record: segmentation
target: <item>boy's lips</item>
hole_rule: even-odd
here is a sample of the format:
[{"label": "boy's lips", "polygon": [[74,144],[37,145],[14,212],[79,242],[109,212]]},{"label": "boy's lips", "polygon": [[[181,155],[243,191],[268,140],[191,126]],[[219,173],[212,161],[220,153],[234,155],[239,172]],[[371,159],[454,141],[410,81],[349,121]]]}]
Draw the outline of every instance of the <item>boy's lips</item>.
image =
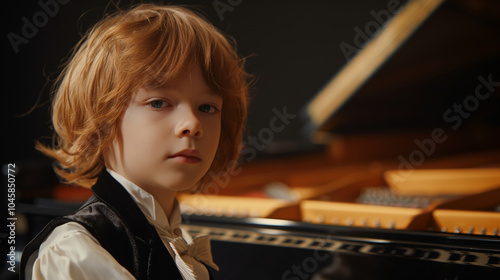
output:
[{"label": "boy's lips", "polygon": [[183,150],[178,152],[168,157],[170,159],[175,159],[185,163],[197,163],[201,161],[201,155],[198,150],[192,149],[185,149]]}]

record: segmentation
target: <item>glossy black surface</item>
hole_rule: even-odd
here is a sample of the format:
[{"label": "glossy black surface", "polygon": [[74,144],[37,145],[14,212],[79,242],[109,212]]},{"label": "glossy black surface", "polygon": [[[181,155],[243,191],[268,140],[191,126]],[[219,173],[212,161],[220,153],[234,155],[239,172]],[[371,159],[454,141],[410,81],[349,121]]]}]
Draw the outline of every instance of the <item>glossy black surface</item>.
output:
[{"label": "glossy black surface", "polygon": [[302,222],[271,219],[253,218],[249,219],[191,215],[183,215],[185,224],[192,224],[226,228],[224,227],[243,229],[252,231],[277,230],[284,234],[290,234],[316,237],[335,236],[336,239],[343,240],[357,241],[359,239],[390,240],[392,244],[397,244],[401,243],[406,244],[411,243],[417,245],[426,245],[442,247],[451,246],[454,248],[464,247],[465,248],[473,247],[477,250],[500,252],[500,237],[496,236],[441,233],[442,232],[420,231],[398,230],[390,229],[353,227],[317,224]]},{"label": "glossy black surface", "polygon": [[[185,222],[188,229],[195,228],[194,233],[208,234],[212,236],[212,247],[214,259],[221,268],[219,272],[213,272],[217,279],[395,279],[497,279],[500,275],[500,241],[499,237],[381,229],[323,225],[268,219],[239,219],[218,217],[186,216]],[[198,233],[197,229],[205,229]]]}]

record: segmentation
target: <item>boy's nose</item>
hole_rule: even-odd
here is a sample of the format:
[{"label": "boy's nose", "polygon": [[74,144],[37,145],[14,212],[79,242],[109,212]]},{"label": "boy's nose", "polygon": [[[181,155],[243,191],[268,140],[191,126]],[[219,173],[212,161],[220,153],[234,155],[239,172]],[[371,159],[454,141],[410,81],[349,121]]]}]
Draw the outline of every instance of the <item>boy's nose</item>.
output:
[{"label": "boy's nose", "polygon": [[192,110],[184,110],[180,116],[176,130],[176,134],[178,138],[185,137],[195,137],[199,138],[203,135],[202,126],[200,120]]}]

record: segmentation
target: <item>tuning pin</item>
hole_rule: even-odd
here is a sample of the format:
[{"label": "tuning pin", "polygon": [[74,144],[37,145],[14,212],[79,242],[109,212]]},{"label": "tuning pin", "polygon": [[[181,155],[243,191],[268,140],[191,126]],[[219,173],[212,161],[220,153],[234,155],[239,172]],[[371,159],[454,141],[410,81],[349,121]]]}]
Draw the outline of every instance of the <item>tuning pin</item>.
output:
[{"label": "tuning pin", "polygon": [[232,210],[229,210],[228,215],[230,217],[236,217],[237,213],[238,212],[234,209],[230,209]]},{"label": "tuning pin", "polygon": [[200,208],[196,208],[194,212],[195,214],[200,216],[204,214],[205,212],[206,211]]},{"label": "tuning pin", "polygon": [[469,234],[473,234],[474,232],[474,228],[475,227],[471,226],[469,228]]},{"label": "tuning pin", "polygon": [[269,197],[279,199],[284,199],[294,201],[298,200],[298,198],[297,193],[292,190],[288,185],[282,182],[274,182],[267,184],[263,189],[264,191]]},{"label": "tuning pin", "polygon": [[191,207],[187,205],[183,205],[185,206],[181,207],[181,212],[184,214],[190,215],[193,214],[193,210],[192,207]]},{"label": "tuning pin", "polygon": [[247,218],[248,216],[248,211],[245,209],[241,209],[241,210],[237,212],[237,217],[240,218]]},{"label": "tuning pin", "polygon": [[367,226],[367,222],[366,218],[362,217],[360,221],[362,226]]},{"label": "tuning pin", "polygon": [[204,214],[207,216],[212,216],[214,212],[213,213],[213,209],[207,208]]},{"label": "tuning pin", "polygon": [[480,232],[481,235],[485,235],[486,233],[486,228],[485,227],[481,227]]},{"label": "tuning pin", "polygon": [[389,229],[394,229],[395,227],[395,221],[393,220],[392,219],[389,223]]}]

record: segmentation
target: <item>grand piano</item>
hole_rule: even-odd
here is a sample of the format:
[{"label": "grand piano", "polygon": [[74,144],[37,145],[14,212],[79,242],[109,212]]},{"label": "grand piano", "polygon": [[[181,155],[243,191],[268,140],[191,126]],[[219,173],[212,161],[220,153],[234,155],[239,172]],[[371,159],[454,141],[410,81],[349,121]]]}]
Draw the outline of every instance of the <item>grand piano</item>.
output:
[{"label": "grand piano", "polygon": [[455,3],[441,1],[410,1],[354,56],[303,109],[304,135],[313,143],[321,145],[321,152],[256,161],[238,166],[234,175],[216,178],[217,184],[208,188],[206,193],[181,196],[186,227],[195,234],[204,233],[212,236],[215,259],[221,264],[222,270],[214,274],[220,279],[497,279],[500,275],[500,207],[500,142],[499,125],[500,37],[483,16],[483,22],[462,12]]},{"label": "grand piano", "polygon": [[[355,51],[346,63],[302,110],[304,139],[311,143],[309,151],[247,160],[245,153],[229,174],[214,174],[214,181],[204,192],[179,194],[185,229],[194,235],[207,234],[211,236],[214,259],[221,269],[212,272],[215,279],[458,279],[500,279],[500,148],[500,57],[499,14],[494,1],[464,1],[412,0],[404,4],[374,35]],[[88,197],[88,191],[58,184],[53,190],[53,199],[35,199],[17,206],[19,214],[26,223],[21,239],[29,240],[52,216],[73,212],[80,204],[67,202],[74,198]],[[36,196],[35,191],[27,189],[25,197]]]}]

